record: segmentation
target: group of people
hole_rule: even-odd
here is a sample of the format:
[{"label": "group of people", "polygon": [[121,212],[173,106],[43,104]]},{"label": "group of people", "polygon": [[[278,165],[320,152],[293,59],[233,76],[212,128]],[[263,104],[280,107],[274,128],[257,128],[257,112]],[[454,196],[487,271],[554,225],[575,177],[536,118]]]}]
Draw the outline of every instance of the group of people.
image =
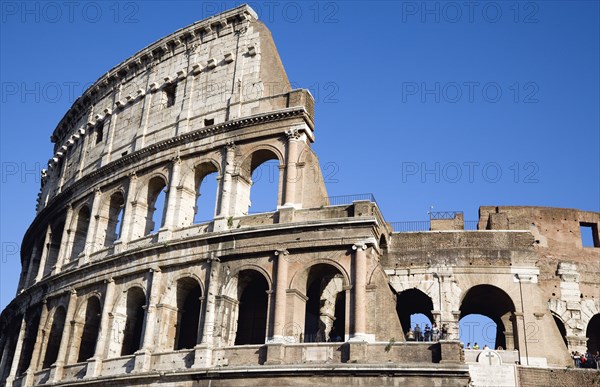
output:
[{"label": "group of people", "polygon": [[571,355],[574,361],[575,368],[585,368],[600,369],[600,351],[596,351],[596,353],[594,356],[589,350],[584,354],[580,353],[577,351],[572,351]]},{"label": "group of people", "polygon": [[[470,342],[468,342],[464,348],[465,349],[469,350],[470,349],[477,350],[481,349],[477,342],[476,341],[472,347]],[[488,344],[484,345],[483,350],[488,350],[489,348]],[[497,349],[498,350],[502,350],[503,348],[499,346]],[[463,345],[461,342],[461,346]]]},{"label": "group of people", "polygon": [[411,328],[407,333],[407,341],[437,341],[441,339],[446,339],[448,333],[446,324],[443,325],[441,330],[437,327],[436,323],[432,323],[431,327],[427,323],[422,331],[421,327],[417,323],[414,328],[415,329]]}]

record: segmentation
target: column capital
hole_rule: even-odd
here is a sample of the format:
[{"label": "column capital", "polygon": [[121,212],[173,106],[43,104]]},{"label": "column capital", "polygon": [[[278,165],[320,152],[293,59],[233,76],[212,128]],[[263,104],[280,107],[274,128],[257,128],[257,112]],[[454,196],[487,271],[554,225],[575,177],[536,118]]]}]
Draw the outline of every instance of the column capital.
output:
[{"label": "column capital", "polygon": [[97,196],[101,195],[102,193],[101,189],[99,188],[101,187],[95,187],[94,190],[94,194]]},{"label": "column capital", "polygon": [[279,256],[280,255],[285,256],[289,255],[289,251],[286,249],[278,249],[280,250],[275,250],[274,254],[275,256]]},{"label": "column capital", "polygon": [[180,164],[181,162],[181,158],[179,154],[176,155],[170,158],[170,161],[174,164]]},{"label": "column capital", "polygon": [[294,128],[287,130],[285,133],[289,141],[299,140],[301,137],[301,133],[297,128]]},{"label": "column capital", "polygon": [[358,251],[359,249],[363,251],[364,251],[368,248],[367,243],[363,242],[356,242],[358,243],[354,243],[352,247],[352,250]]},{"label": "column capital", "polygon": [[225,145],[227,151],[235,151],[237,147],[237,146],[234,141],[227,141]]}]

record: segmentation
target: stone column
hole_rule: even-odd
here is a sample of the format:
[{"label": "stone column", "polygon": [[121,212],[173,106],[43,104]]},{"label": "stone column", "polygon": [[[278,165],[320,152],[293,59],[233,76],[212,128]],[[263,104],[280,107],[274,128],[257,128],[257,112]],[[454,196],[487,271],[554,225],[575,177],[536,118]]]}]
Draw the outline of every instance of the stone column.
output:
[{"label": "stone column", "polygon": [[205,297],[205,310],[201,342],[195,348],[195,355],[193,368],[206,367],[212,365],[212,350],[214,346],[214,338],[216,330],[215,324],[216,318],[216,297],[218,293],[220,262],[218,258],[211,258],[206,271],[206,277],[205,282],[207,290]]},{"label": "stone column", "polygon": [[138,178],[135,171],[129,174],[129,187],[128,185],[125,207],[122,221],[122,225],[120,239],[124,247],[131,240],[132,236],[132,223],[135,218],[134,213],[136,205],[135,197],[137,189],[137,182]]},{"label": "stone column", "polygon": [[13,382],[17,375],[16,375],[22,352],[22,347],[23,343],[26,333],[27,322],[25,316],[23,316],[21,322],[19,333],[16,344],[14,354],[11,365],[9,374],[6,380],[5,387],[11,387]]},{"label": "stone column", "polygon": [[7,365],[7,360],[8,354],[10,350],[10,342],[6,336],[1,337],[3,341],[2,354],[1,352],[0,363],[0,380],[2,380],[3,374]]},{"label": "stone column", "polygon": [[177,211],[176,207],[177,203],[177,198],[178,186],[180,178],[181,163],[181,159],[178,155],[172,159],[172,163],[171,174],[169,184],[167,201],[166,205],[167,209],[163,229],[172,230],[175,228],[177,221]]},{"label": "stone column", "polygon": [[111,278],[106,281],[106,288],[104,298],[104,302],[102,308],[102,312],[100,324],[100,329],[97,340],[94,357],[88,361],[88,365],[86,371],[86,377],[94,377],[100,375],[102,367],[102,362],[105,356],[105,350],[109,339],[111,330],[109,317],[114,305],[114,299],[115,285],[114,280]]},{"label": "stone column", "polygon": [[277,259],[276,285],[275,290],[275,302],[274,319],[272,329],[272,342],[283,342],[285,334],[284,330],[286,321],[286,308],[287,292],[286,294],[288,275],[288,261],[287,257],[289,253],[287,250],[278,250],[274,252]]},{"label": "stone column", "polygon": [[82,263],[87,263],[89,260],[89,255],[96,250],[96,231],[99,222],[98,221],[100,216],[99,211],[102,193],[99,188],[95,188],[91,211],[90,221],[87,232],[85,243],[84,254],[84,258]]},{"label": "stone column", "polygon": [[146,309],[145,323],[144,323],[142,348],[135,353],[135,372],[141,372],[149,370],[151,363],[151,355],[155,348],[156,340],[155,329],[156,323],[159,318],[157,315],[157,304],[159,299],[159,295],[161,291],[161,283],[162,273],[160,268],[156,267],[149,270],[147,277],[147,283],[150,288],[150,292]]},{"label": "stone column", "polygon": [[63,265],[66,259],[68,259],[68,254],[70,254],[70,248],[69,250],[71,232],[70,228],[72,220],[73,213],[73,209],[71,203],[68,203],[66,207],[66,216],[65,223],[61,240],[61,245],[60,247],[56,265],[56,273],[60,272]]},{"label": "stone column", "polygon": [[289,129],[286,133],[288,139],[287,150],[287,156],[285,186],[285,197],[283,201],[285,207],[299,207],[299,203],[296,203],[296,183],[298,179],[297,173],[298,145],[302,134],[296,129]]},{"label": "stone column", "polygon": [[354,257],[354,271],[355,275],[354,282],[354,308],[353,312],[354,322],[354,331],[351,340],[358,341],[365,341],[366,337],[366,286],[367,264],[367,257],[366,253],[367,245],[363,243],[357,243],[352,246],[352,248],[355,252]]},{"label": "stone column", "polygon": [[52,382],[56,382],[62,379],[63,373],[63,368],[65,364],[70,339],[71,323],[73,320],[76,308],[77,300],[77,294],[75,290],[71,288],[65,320],[58,353],[53,376],[51,375]]},{"label": "stone column", "polygon": [[52,233],[50,224],[48,225],[45,239],[44,244],[40,258],[40,262],[37,275],[35,279],[35,283],[39,281],[43,278],[46,264],[46,259],[49,253]]},{"label": "stone column", "polygon": [[229,142],[226,146],[225,166],[223,170],[222,182],[220,196],[220,207],[218,213],[218,218],[226,218],[230,216],[232,195],[232,176],[235,171],[234,163],[236,146],[233,142]]}]

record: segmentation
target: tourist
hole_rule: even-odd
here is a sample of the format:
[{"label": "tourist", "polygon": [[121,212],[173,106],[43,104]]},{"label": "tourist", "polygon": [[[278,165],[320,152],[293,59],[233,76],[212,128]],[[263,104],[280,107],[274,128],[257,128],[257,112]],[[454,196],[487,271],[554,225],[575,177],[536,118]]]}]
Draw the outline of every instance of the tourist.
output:
[{"label": "tourist", "polygon": [[427,342],[431,341],[431,333],[432,335],[431,329],[429,325],[430,324],[426,324],[425,326],[424,333],[424,341],[428,341]]},{"label": "tourist", "polygon": [[473,346],[474,351],[475,350],[479,350],[480,348],[478,344],[477,343],[476,341]]},{"label": "tourist", "polygon": [[416,324],[414,329],[415,339],[417,341],[422,341],[421,330],[421,329],[418,324]]},{"label": "tourist", "polygon": [[471,349],[471,345],[470,342],[468,342],[465,349],[471,350],[469,349]]},{"label": "tourist", "polygon": [[572,351],[572,357],[574,361],[574,362],[576,368],[580,368],[581,364],[581,356],[578,351],[574,351],[573,353]]},{"label": "tourist", "polygon": [[411,329],[410,328],[407,334],[407,340],[410,341],[414,341],[415,339],[415,335],[413,330]]},{"label": "tourist", "polygon": [[498,351],[504,350],[502,346],[499,346],[495,349]]},{"label": "tourist", "polygon": [[439,334],[440,332],[435,322],[432,325],[432,330],[431,328],[432,334],[432,341],[437,342],[439,339]]},{"label": "tourist", "polygon": [[485,346],[484,344],[483,350],[488,350],[489,348],[487,344]]},{"label": "tourist", "polygon": [[441,333],[441,338],[442,340],[446,340],[448,337],[448,329],[447,324],[443,324],[442,326]]}]

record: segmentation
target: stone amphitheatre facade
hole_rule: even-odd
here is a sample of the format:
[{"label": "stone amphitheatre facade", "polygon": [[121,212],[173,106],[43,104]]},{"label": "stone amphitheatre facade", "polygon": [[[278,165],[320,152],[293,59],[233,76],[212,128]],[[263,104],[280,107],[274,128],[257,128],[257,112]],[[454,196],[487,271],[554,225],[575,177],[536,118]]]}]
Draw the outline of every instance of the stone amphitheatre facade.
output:
[{"label": "stone amphitheatre facade", "polygon": [[[0,382],[7,386],[56,385],[115,386],[168,385],[176,386],[319,385],[368,385],[446,386],[495,385],[485,376],[494,375],[497,385],[539,386],[600,383],[594,371],[570,370],[570,351],[600,350],[599,214],[577,210],[534,207],[481,207],[477,230],[465,231],[461,214],[431,220],[430,231],[396,232],[370,196],[329,199],[316,156],[310,147],[315,139],[313,98],[307,90],[292,90],[268,29],[248,6],[241,6],[181,29],[149,46],[109,71],[77,100],[53,132],[54,154],[43,176],[36,217],[24,237],[21,254],[23,268],[16,297],[0,315]],[[458,321],[472,313],[486,315],[498,325],[496,343],[504,350],[488,351],[489,365],[480,351],[463,351],[458,340]],[[279,180],[276,212],[249,214],[253,170],[271,159],[278,163]],[[448,330],[446,336],[434,342],[406,341],[411,314],[422,313]],[[194,224],[196,201],[205,175],[217,175],[214,220]],[[592,227],[596,248],[581,246],[580,225]],[[155,208],[160,193],[166,197],[163,210]]]}]

